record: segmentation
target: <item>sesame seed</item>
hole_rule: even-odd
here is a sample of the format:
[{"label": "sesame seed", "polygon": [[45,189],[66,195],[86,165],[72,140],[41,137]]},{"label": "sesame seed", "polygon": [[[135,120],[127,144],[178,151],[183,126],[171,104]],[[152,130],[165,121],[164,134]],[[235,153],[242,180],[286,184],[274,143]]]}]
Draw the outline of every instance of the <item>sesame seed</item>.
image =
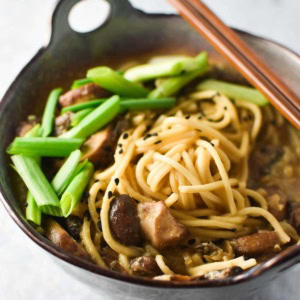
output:
[{"label": "sesame seed", "polygon": [[147,138],[151,137],[151,133],[150,135],[149,133],[145,135],[143,139],[144,140],[149,139]]},{"label": "sesame seed", "polygon": [[202,118],[202,116],[200,116],[199,115],[198,120],[201,120]]},{"label": "sesame seed", "polygon": [[154,143],[154,144],[158,144],[162,142],[163,141],[159,140]]},{"label": "sesame seed", "polygon": [[214,148],[215,144],[214,143],[210,142],[210,143]]},{"label": "sesame seed", "polygon": [[122,144],[120,143],[117,145],[120,147],[122,147]]},{"label": "sesame seed", "polygon": [[224,110],[227,110],[227,106],[224,106]]},{"label": "sesame seed", "polygon": [[27,207],[28,205],[28,203],[26,203],[25,202],[24,207]]},{"label": "sesame seed", "polygon": [[111,198],[112,196],[112,192],[110,190],[108,193],[108,198]]},{"label": "sesame seed", "polygon": [[158,133],[153,133],[152,136],[158,136]]},{"label": "sesame seed", "polygon": [[123,135],[123,139],[127,139],[129,137],[128,133],[124,133]]},{"label": "sesame seed", "polygon": [[115,178],[115,180],[114,180],[116,185],[118,185],[120,181],[119,178]]},{"label": "sesame seed", "polygon": [[236,228],[232,228],[231,230],[232,232],[236,232],[238,230]]},{"label": "sesame seed", "polygon": [[190,115],[188,115],[184,117],[186,118],[184,119],[189,119],[190,117]]},{"label": "sesame seed", "polygon": [[120,149],[119,154],[122,154],[123,153],[123,149]]},{"label": "sesame seed", "polygon": [[190,239],[189,241],[188,239],[188,244],[191,245],[192,245],[197,241],[194,239]]},{"label": "sesame seed", "polygon": [[198,132],[202,132],[202,130],[198,129],[197,130]]}]

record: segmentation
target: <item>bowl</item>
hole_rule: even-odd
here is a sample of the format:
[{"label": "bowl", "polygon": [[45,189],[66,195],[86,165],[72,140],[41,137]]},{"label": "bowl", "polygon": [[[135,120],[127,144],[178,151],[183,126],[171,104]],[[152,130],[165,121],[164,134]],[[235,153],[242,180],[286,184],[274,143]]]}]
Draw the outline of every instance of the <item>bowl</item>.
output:
[{"label": "bowl", "polygon": [[[70,274],[100,293],[113,297],[136,299],[225,299],[230,298],[239,299],[246,295],[250,296],[263,287],[277,279],[285,272],[300,261],[300,246],[291,247],[267,261],[235,277],[213,281],[205,280],[196,282],[181,282],[155,281],[150,279],[126,275],[103,269],[59,249],[40,234],[26,221],[20,202],[6,149],[14,137],[16,127],[27,115],[40,113],[51,89],[60,86],[67,89],[74,79],[84,77],[84,71],[91,67],[104,64],[115,67],[128,60],[142,60],[149,56],[163,54],[195,54],[204,49],[209,53],[211,61],[228,75],[242,80],[233,68],[204,40],[177,15],[147,14],[133,8],[127,0],[109,0],[111,10],[108,20],[99,28],[86,34],[74,32],[68,24],[68,15],[71,9],[80,0],[61,0],[57,4],[52,17],[50,40],[45,47],[41,48],[38,52],[24,68],[13,82],[0,103],[0,134],[2,141],[0,147],[0,183],[1,199],[9,214],[26,235],[36,243]],[[274,42],[239,31],[237,31],[241,37],[279,76],[296,94],[300,95],[300,58],[293,52]]]}]

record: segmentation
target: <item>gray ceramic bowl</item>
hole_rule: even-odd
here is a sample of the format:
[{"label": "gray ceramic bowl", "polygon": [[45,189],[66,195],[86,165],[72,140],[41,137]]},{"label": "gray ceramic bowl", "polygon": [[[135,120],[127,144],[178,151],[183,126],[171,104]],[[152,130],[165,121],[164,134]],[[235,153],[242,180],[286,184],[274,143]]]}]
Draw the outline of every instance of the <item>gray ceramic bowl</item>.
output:
[{"label": "gray ceramic bowl", "polygon": [[[234,278],[212,281],[177,283],[158,281],[124,275],[108,270],[104,270],[60,250],[32,228],[25,220],[16,191],[6,148],[14,137],[16,126],[30,113],[40,113],[50,90],[58,86],[68,88],[74,79],[83,77],[86,69],[100,64],[115,66],[132,59],[137,59],[155,54],[195,54],[202,50],[208,51],[213,62],[226,67],[226,74],[237,74],[219,54],[178,16],[170,15],[146,14],[131,7],[127,0],[109,0],[112,9],[110,17],[101,28],[87,34],[74,33],[68,25],[68,14],[71,8],[78,0],[61,0],[57,5],[53,15],[51,37],[48,45],[42,48],[25,67],[13,82],[0,104],[0,134],[1,138],[0,153],[0,176],[1,200],[10,215],[27,236],[49,253],[67,272],[101,293],[114,297],[144,299],[239,299],[246,295],[251,295],[277,278],[282,273],[300,261],[300,246],[291,247],[270,260]],[[300,61],[298,56],[285,48],[270,41],[241,32],[237,32],[285,82],[296,94],[300,95]]]}]

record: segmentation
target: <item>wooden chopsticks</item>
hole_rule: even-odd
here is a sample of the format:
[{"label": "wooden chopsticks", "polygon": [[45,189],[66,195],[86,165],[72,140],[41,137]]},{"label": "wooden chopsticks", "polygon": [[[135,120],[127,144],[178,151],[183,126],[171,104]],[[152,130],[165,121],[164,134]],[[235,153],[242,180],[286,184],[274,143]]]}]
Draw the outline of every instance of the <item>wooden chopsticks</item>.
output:
[{"label": "wooden chopsticks", "polygon": [[250,83],[263,93],[274,106],[300,131],[300,98],[291,91],[263,62],[239,37],[234,31],[227,26],[204,4],[199,0],[168,0],[178,11],[183,18],[189,23],[206,39],[211,43],[214,48],[218,51],[232,63]]}]

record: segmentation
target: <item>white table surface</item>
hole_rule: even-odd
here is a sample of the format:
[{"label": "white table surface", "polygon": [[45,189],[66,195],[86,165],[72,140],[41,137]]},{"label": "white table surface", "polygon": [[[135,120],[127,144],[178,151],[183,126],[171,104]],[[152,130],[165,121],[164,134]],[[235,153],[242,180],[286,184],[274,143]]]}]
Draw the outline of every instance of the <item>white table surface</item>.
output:
[{"label": "white table surface", "polygon": [[[62,299],[66,300],[89,299],[108,299],[108,297],[96,295],[88,287],[65,274],[41,249],[25,236],[8,215],[1,204],[0,207],[0,300],[19,300]],[[11,82],[24,65],[35,53],[46,39],[48,22],[55,0],[0,0],[0,97],[2,97]],[[237,28],[275,40],[291,48],[296,52],[300,54],[300,0],[206,0],[205,2],[228,24]],[[278,300],[284,299],[293,300],[300,299],[300,288],[299,284],[300,272],[300,267],[296,267],[281,279],[280,283],[268,287],[254,299]],[[134,5],[149,12],[171,12],[175,11],[163,0],[133,0]]]}]

